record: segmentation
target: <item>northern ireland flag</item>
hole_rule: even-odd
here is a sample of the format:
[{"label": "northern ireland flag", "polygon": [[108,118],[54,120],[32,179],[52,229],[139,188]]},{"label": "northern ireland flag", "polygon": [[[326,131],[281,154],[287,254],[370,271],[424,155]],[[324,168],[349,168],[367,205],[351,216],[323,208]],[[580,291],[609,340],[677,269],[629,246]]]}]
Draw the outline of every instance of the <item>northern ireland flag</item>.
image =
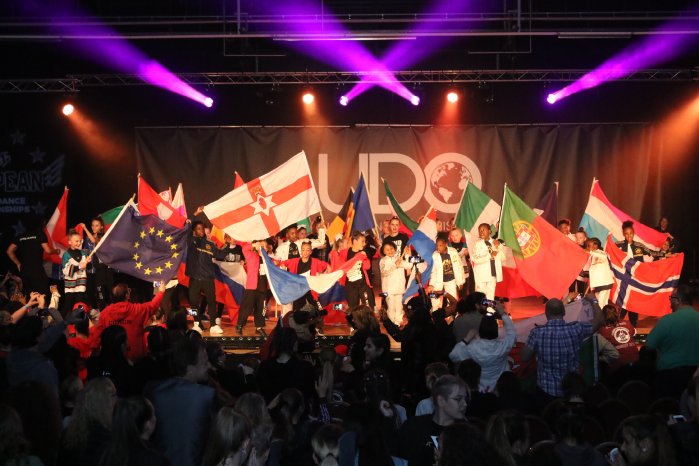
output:
[{"label": "northern ireland flag", "polygon": [[610,260],[615,282],[611,292],[610,300],[625,309],[644,315],[661,316],[667,314],[671,311],[669,298],[672,292],[679,284],[679,279],[683,263],[684,254],[680,253],[672,257],[649,263],[640,262],[628,256],[616,246],[610,234],[607,238],[605,250]]},{"label": "northern ireland flag", "polygon": [[651,250],[658,251],[667,238],[667,234],[661,233],[637,221],[610,203],[597,180],[593,179],[589,200],[583,216],[579,225],[584,228],[589,238],[595,237],[601,240],[611,233],[616,241],[623,240],[622,223],[626,221],[634,221],[635,241],[639,242]]},{"label": "northern ireland flag", "polygon": [[187,217],[183,215],[168,202],[161,197],[139,174],[138,177],[138,209],[141,215],[154,215],[171,225],[177,228],[183,228]]},{"label": "northern ireland flag", "polygon": [[262,250],[262,258],[265,263],[271,291],[277,303],[285,304],[289,304],[302,297],[310,291],[320,294],[327,292],[358,262],[362,262],[365,257],[363,252],[356,255],[351,259],[344,263],[339,269],[332,272],[313,276],[298,275],[284,270],[276,266],[264,250]]},{"label": "northern ireland flag", "polygon": [[213,224],[238,241],[250,242],[269,237],[277,233],[284,227],[320,211],[320,204],[307,161],[305,153],[301,152],[285,163],[270,172],[235,189],[216,201],[204,207],[204,212]]}]

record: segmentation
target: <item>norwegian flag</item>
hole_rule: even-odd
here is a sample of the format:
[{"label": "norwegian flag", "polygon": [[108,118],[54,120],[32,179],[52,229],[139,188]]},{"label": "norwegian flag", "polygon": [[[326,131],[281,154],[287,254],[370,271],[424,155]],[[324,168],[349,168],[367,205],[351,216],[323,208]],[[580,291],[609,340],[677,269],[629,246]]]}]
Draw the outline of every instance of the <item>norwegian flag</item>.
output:
[{"label": "norwegian flag", "polygon": [[258,239],[272,236],[288,225],[294,224],[300,219],[320,211],[320,204],[311,175],[305,153],[301,152],[270,172],[239,187],[204,207],[204,211],[211,223],[239,241],[251,242]]},{"label": "norwegian flag", "polygon": [[669,298],[672,292],[678,285],[684,257],[683,252],[672,257],[649,263],[640,262],[628,256],[615,245],[610,234],[607,239],[605,250],[610,260],[615,282],[611,294],[611,301],[625,309],[644,315],[663,316],[671,311]]}]

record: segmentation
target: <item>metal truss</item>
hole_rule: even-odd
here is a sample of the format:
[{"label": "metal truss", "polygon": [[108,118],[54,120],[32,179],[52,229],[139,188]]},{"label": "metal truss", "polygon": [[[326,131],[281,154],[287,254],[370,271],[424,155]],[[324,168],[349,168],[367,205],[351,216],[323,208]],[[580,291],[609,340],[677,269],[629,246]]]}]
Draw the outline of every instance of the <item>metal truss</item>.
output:
[{"label": "metal truss", "polygon": [[[373,71],[355,72],[304,72],[182,73],[175,75],[189,85],[200,86],[241,85],[332,85],[352,84],[360,82],[375,83],[382,82],[381,75]],[[397,71],[393,72],[397,79],[404,84],[423,83],[539,82],[573,82],[584,76],[590,70],[550,69],[548,70],[461,70]],[[83,88],[135,86],[148,84],[135,75],[111,74],[69,75],[65,79],[0,80],[0,93],[16,93],[75,92]],[[654,69],[637,71],[616,81],[657,81],[662,82],[699,80],[699,69]]]}]

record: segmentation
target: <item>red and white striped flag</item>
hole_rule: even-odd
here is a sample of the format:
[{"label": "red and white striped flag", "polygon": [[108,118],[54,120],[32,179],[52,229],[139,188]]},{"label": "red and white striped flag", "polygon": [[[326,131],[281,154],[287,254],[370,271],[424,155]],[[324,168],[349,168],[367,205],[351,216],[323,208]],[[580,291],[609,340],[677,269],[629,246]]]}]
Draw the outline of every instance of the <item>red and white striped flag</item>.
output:
[{"label": "red and white striped flag", "polygon": [[213,224],[237,240],[248,242],[269,237],[279,232],[282,228],[295,223],[301,218],[307,217],[320,211],[320,204],[305,154],[303,151],[270,172],[235,189],[204,208],[204,212]]}]

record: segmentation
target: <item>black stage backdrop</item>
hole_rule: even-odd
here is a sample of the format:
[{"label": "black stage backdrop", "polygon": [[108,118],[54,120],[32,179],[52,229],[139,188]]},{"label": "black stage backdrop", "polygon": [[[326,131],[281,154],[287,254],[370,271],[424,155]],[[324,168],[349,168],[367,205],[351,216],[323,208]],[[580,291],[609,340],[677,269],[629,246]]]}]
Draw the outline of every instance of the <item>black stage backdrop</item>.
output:
[{"label": "black stage backdrop", "polygon": [[138,169],[158,191],[182,181],[189,210],[218,198],[232,189],[235,170],[246,180],[262,175],[302,150],[306,152],[326,217],[330,220],[343,202],[349,187],[356,184],[360,170],[365,174],[377,218],[383,218],[390,213],[381,179],[385,178],[399,201],[413,218],[418,218],[432,203],[444,219],[454,217],[467,178],[501,204],[504,182],[533,207],[554,181],[559,181],[559,216],[571,218],[576,226],[584,211],[593,177],[597,177],[611,202],[631,215],[650,225],[656,225],[663,208],[663,152],[655,127],[647,124],[572,124],[568,125],[509,125],[434,127],[355,126],[350,127],[142,127],[135,130]]}]

